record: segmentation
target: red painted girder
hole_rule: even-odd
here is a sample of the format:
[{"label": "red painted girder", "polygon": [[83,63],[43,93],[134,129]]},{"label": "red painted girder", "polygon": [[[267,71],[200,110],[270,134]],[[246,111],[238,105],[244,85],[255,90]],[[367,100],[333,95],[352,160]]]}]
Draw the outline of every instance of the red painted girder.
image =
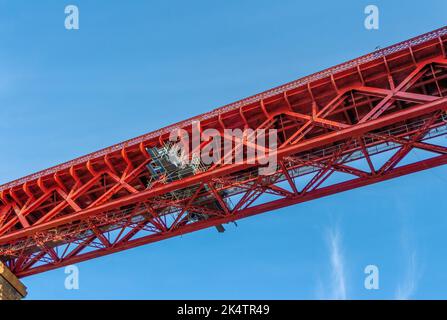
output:
[{"label": "red painted girder", "polygon": [[[295,82],[293,86],[284,85],[280,91],[275,89],[268,91],[265,97],[255,101],[255,105],[241,105],[238,112],[245,125],[255,117],[243,115],[254,110],[267,118],[260,127],[271,125],[274,116],[281,114],[290,116],[304,123],[304,125],[297,123],[293,129],[307,133],[317,127],[330,130],[326,133],[321,133],[317,137],[303,139],[303,136],[291,139],[278,150],[277,155],[280,160],[297,153],[301,153],[337,142],[346,142],[356,138],[361,141],[372,131],[407,120],[432,115],[435,111],[446,111],[446,98],[442,98],[445,88],[440,88],[440,79],[434,73],[432,64],[433,79],[442,97],[415,93],[406,91],[422,77],[421,71],[429,64],[434,62],[446,66],[444,39],[447,29],[443,28],[434,32],[389,48],[380,54],[376,53],[354,60],[354,64],[347,63]],[[198,183],[209,183],[214,179],[227,176],[243,169],[258,167],[254,165],[228,165],[221,167],[214,167],[207,172],[165,185],[158,185],[144,191],[137,190],[127,180],[136,177],[146,163],[141,163],[135,170],[126,150],[138,141],[142,156],[147,157],[142,143],[150,140],[141,141],[138,139],[153,137],[149,134],[119,145],[50,169],[0,187],[1,191],[23,182],[22,188],[28,197],[22,204],[14,189],[9,189],[9,195],[16,202],[11,204],[0,191],[0,197],[6,204],[0,208],[0,212],[7,214],[9,206],[13,206],[16,217],[1,228],[5,231],[19,221],[24,229],[0,236],[0,244],[14,245],[15,241],[29,236],[34,237],[37,245],[54,260],[46,265],[29,270],[24,270],[35,263],[23,254],[16,263],[18,274],[26,275],[37,272],[32,270],[48,270],[79,257],[94,257],[95,253],[79,254],[82,249],[69,253],[69,259],[58,261],[57,255],[52,248],[46,247],[44,243],[39,243],[37,236],[53,228],[66,225],[77,220],[84,221],[89,218],[120,207],[127,204],[139,203],[181,188],[192,186]],[[412,56],[415,69],[395,89],[393,84],[391,90],[367,85],[348,87],[339,90],[337,82],[351,72],[357,72],[363,83],[365,69],[376,67],[385,61],[389,63],[408,55]],[[340,95],[351,90],[364,93],[368,95],[380,97],[382,101],[356,124],[353,125],[326,118],[347,98]],[[328,77],[338,96],[318,112],[317,101],[313,101],[311,115],[293,110],[289,100],[293,92],[304,86],[311,98],[315,99],[314,89],[318,86],[323,86]],[[335,163],[336,158],[314,165],[323,168],[315,182],[319,185],[325,180],[326,173],[330,173],[334,170],[359,175],[357,187],[363,185],[359,179],[379,179],[390,172],[387,167],[377,173],[372,167],[372,176],[349,167]],[[75,195],[89,196],[86,192],[104,172],[114,180],[115,186],[95,200],[87,209],[81,209],[73,200]],[[54,190],[66,200],[31,224],[25,218],[26,214],[39,207]],[[55,187],[45,187],[45,179],[37,179],[37,186],[45,193],[41,200],[35,198],[28,181],[54,173]],[[200,120],[207,121],[214,116],[218,118],[218,126],[225,128],[225,113],[230,114],[233,109],[224,107],[217,112],[213,112],[200,116]],[[69,169],[77,185],[68,194],[57,170]],[[425,133],[419,129],[417,141],[410,141],[414,147],[419,147],[444,154],[445,147],[428,144],[419,140]],[[79,188],[82,184],[73,166],[82,163],[94,178]],[[396,100],[407,101],[420,104],[397,112],[385,114]],[[241,212],[249,212],[255,208],[269,209],[269,203],[246,209],[257,197],[248,197],[246,202],[233,212],[236,216]],[[121,177],[116,174],[116,168],[108,154],[117,153],[127,166]],[[262,188],[287,196],[283,203],[289,203],[293,194],[272,184]],[[278,99],[287,104],[290,111],[270,113],[269,105],[276,103]],[[169,230],[170,235],[181,229],[186,232],[195,225],[209,224],[223,218],[212,218],[203,223],[199,222],[192,225],[179,225],[178,230]],[[394,172],[401,172],[401,168],[393,169],[401,159],[411,148],[403,148],[397,155],[389,167]],[[103,157],[107,168],[100,171],[95,171],[92,155]],[[108,241],[95,225],[91,225],[91,229],[104,246],[109,246]],[[67,204],[74,209],[74,213],[60,217],[56,217]],[[116,195],[121,189],[125,189],[132,194],[127,197],[121,194],[117,200],[110,201],[112,195]],[[387,65],[387,78],[394,83],[392,71],[399,72],[403,67],[394,70]],[[316,186],[309,186],[307,194],[301,198],[306,199],[308,193],[319,193],[321,189],[330,190],[329,187],[314,190]],[[136,240],[129,240],[133,237],[129,233],[122,245],[124,250],[128,245],[124,245],[127,241],[131,242],[130,246],[137,245]],[[402,138],[397,137],[385,137],[383,141],[393,141],[406,144]],[[223,205],[223,200],[211,185],[212,194]],[[120,244],[103,250],[109,252],[121,247]],[[427,160],[424,168],[415,166],[421,170],[430,167],[431,162]],[[425,49],[423,58],[418,57],[418,52]],[[284,171],[285,178],[291,183],[291,177]],[[435,163],[444,164],[441,155]],[[161,219],[149,209],[154,219]],[[166,129],[161,129],[158,136],[162,140],[160,134]],[[325,168],[326,163],[330,163],[331,167]],[[226,215],[231,216],[230,212],[226,209]],[[357,107],[354,100],[354,108],[357,113]],[[277,100],[264,100],[273,97]],[[183,222],[180,215],[178,223]],[[69,243],[74,240],[64,239]],[[96,251],[96,256],[103,255]],[[0,215],[0,226],[3,219]],[[160,222],[161,229],[164,223]],[[414,172],[409,169],[408,173]],[[26,264],[21,266],[22,261]]]},{"label": "red painted girder", "polygon": [[383,175],[366,177],[356,179],[332,185],[318,189],[303,196],[296,196],[273,201],[245,209],[224,217],[207,220],[184,226],[176,230],[170,232],[146,236],[136,239],[123,242],[113,247],[76,255],[57,263],[40,266],[32,269],[16,272],[17,276],[24,277],[76,263],[140,246],[200,230],[213,226],[230,222],[255,215],[312,200],[376,183],[399,177],[416,172],[434,168],[434,167],[447,164],[447,155],[438,156],[438,157],[399,167],[392,170]]},{"label": "red painted girder", "polygon": [[[90,209],[82,210],[79,212],[43,223],[0,237],[0,245],[40,231],[85,218],[115,208],[141,201],[176,190],[191,186],[201,182],[206,182],[216,177],[223,176],[245,169],[256,166],[244,163],[246,164],[233,164],[195,175],[181,180],[157,187],[153,189],[148,189]],[[441,98],[436,101],[420,105],[416,107],[390,114],[368,122],[351,126],[351,127],[330,133],[320,137],[300,142],[300,143],[279,149],[276,153],[279,160],[287,156],[322,146],[352,137],[358,137],[375,129],[381,128],[391,124],[431,113],[440,110],[447,110],[447,98]]]}]

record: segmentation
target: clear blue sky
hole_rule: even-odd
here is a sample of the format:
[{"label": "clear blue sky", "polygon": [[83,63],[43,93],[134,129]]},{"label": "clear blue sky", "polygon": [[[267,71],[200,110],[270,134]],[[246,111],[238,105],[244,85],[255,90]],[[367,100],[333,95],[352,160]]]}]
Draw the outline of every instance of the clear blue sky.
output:
[{"label": "clear blue sky", "polygon": [[[175,1],[11,1],[0,1],[0,184],[16,178],[158,128],[358,56],[373,50],[443,26],[446,22],[447,5],[446,1]],[[242,220],[237,227],[228,226],[224,235],[210,229],[93,260],[80,264],[80,290],[70,292],[64,288],[65,270],[60,269],[26,278],[24,282],[29,288],[29,299],[130,298],[134,299],[197,298],[309,299],[332,298],[338,295],[343,282],[347,298],[396,298],[400,294],[410,298],[447,298],[447,257],[445,253],[447,222],[445,195],[447,184],[447,167],[442,167],[409,176]],[[381,10],[380,31],[367,31],[363,26],[364,6],[375,3]],[[64,7],[69,4],[78,4],[80,12],[80,31],[64,30]],[[364,266],[374,264],[380,268],[380,291],[367,291],[364,287]],[[329,234],[338,234],[338,254],[334,256]],[[337,258],[343,268],[334,270],[330,255]]]}]

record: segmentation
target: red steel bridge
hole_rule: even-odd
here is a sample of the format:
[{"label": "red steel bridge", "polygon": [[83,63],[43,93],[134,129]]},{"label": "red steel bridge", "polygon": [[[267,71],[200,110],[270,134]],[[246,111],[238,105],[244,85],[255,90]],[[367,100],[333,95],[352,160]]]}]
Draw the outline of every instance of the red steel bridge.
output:
[{"label": "red steel bridge", "polygon": [[[0,258],[18,278],[27,276],[213,226],[223,232],[224,224],[246,217],[364,186],[442,165],[447,163],[447,148],[441,144],[447,131],[447,26],[434,31],[214,110],[210,112],[121,143],[0,186]],[[254,164],[235,163],[197,167],[187,172],[172,174],[169,179],[162,157],[171,131],[181,128],[190,131],[194,121],[200,121],[200,130],[212,128],[222,131],[226,128],[276,129],[278,133],[277,170],[268,176],[259,175],[260,158]],[[424,153],[424,159],[414,159],[408,154],[416,149]]]}]

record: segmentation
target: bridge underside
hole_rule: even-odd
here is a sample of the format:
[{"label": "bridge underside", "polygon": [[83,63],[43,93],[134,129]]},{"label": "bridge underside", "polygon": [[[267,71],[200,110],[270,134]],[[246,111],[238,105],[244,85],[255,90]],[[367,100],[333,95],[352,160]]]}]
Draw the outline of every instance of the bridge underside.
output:
[{"label": "bridge underside", "polygon": [[[447,65],[446,50],[447,28],[436,31],[257,95],[161,130],[137,138],[30,176],[0,187],[0,258],[17,276],[22,277],[213,226],[219,226],[242,218],[364,186],[442,165],[447,163],[447,149],[444,136],[447,132]],[[193,173],[168,179],[166,175],[155,175],[152,166],[155,156],[149,150],[165,146],[171,131],[180,128],[190,132],[193,120],[200,122],[198,130],[215,129],[223,133],[225,129],[276,129],[278,133],[278,149],[265,155],[258,155],[253,163],[223,163],[195,168]],[[270,175],[259,175],[260,164],[274,156],[279,161]],[[221,156],[232,160],[238,149],[248,147],[246,142],[232,146],[233,151]]]}]

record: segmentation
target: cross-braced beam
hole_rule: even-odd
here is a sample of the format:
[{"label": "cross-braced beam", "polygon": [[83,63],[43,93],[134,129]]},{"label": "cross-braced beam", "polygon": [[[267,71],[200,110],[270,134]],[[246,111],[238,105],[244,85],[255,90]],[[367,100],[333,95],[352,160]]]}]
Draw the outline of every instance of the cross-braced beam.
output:
[{"label": "cross-braced beam", "polygon": [[[231,222],[246,217],[442,165],[447,162],[447,148],[439,138],[447,133],[447,66],[446,49],[447,27],[280,87],[175,125],[29,176],[0,187],[0,258],[18,277],[26,276],[209,227]],[[252,129],[251,133],[236,141],[230,152],[222,148],[220,161],[187,176],[168,181],[164,175],[154,180],[146,166],[153,160],[145,149],[164,146],[172,130],[181,129],[192,132],[191,123],[201,132],[213,128],[227,141],[226,129]],[[260,129],[275,129],[278,134],[278,147],[264,146],[262,152],[241,163],[234,161],[238,151],[254,147],[253,135]],[[273,158],[278,162],[267,176],[258,174],[262,164]],[[422,160],[410,158],[413,150],[428,152],[432,156]],[[209,145],[210,141],[202,141],[196,149],[191,149],[190,155]]]}]

